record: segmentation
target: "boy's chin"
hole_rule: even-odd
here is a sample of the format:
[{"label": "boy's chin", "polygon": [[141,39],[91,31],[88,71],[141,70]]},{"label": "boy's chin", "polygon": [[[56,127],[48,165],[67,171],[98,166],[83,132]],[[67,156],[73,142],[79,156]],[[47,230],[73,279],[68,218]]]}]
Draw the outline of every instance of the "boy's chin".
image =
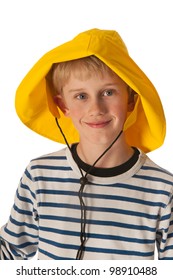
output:
[{"label": "boy's chin", "polygon": [[90,136],[92,137],[88,137],[88,143],[90,143],[90,144],[95,146],[99,148],[99,147],[104,146],[102,147],[107,147],[115,140],[116,136],[114,137],[104,137],[102,136],[98,137],[94,137]]}]

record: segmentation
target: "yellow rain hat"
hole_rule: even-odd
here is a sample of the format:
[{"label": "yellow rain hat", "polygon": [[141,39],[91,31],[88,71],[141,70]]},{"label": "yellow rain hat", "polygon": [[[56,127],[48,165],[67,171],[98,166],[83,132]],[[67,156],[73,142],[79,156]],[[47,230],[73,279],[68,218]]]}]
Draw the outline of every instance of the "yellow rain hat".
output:
[{"label": "yellow rain hat", "polygon": [[132,59],[129,55],[126,47],[120,35],[115,31],[109,30],[91,29],[80,34],[70,41],[61,45],[46,53],[33,67],[23,79],[17,90],[15,100],[16,112],[23,123],[28,127],[39,134],[60,143],[64,143],[64,139],[57,126],[55,119],[56,116],[60,125],[66,136],[69,143],[74,143],[79,141],[79,135],[70,118],[66,117],[57,106],[54,101],[48,84],[46,80],[46,76],[54,63],[57,63],[94,55],[104,62],[108,66],[137,93],[137,100],[134,109],[130,114],[127,119],[124,126],[124,131],[128,144],[135,146],[141,149],[145,152],[151,151],[161,146],[165,138],[166,124],[163,108],[157,92],[154,86],[144,73]]}]

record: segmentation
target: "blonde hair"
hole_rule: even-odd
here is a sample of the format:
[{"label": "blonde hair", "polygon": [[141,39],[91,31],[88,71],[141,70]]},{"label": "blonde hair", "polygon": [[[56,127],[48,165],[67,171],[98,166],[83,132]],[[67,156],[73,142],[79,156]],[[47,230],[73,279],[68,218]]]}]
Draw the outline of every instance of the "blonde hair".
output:
[{"label": "blonde hair", "polygon": [[53,64],[52,68],[50,72],[51,77],[50,77],[52,85],[53,86],[56,93],[62,93],[63,88],[66,84],[68,81],[73,72],[74,76],[83,80],[90,78],[93,74],[102,76],[106,73],[108,73],[112,76],[116,74],[104,63],[99,59],[96,57],[94,55],[82,58],[64,62],[58,63]]}]

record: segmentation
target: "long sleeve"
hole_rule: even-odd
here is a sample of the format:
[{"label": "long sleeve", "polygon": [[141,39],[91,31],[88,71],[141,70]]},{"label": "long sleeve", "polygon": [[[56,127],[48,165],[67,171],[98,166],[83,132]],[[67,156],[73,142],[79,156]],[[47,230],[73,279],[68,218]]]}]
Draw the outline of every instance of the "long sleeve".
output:
[{"label": "long sleeve", "polygon": [[158,259],[163,260],[173,260],[173,191],[171,194],[170,192],[170,197],[169,201],[167,205],[161,212],[160,218],[158,223],[157,238],[158,258]]},{"label": "long sleeve", "polygon": [[36,195],[34,189],[34,185],[35,183],[28,169],[26,169],[20,181],[20,183],[16,192],[14,204],[12,208],[8,223],[1,228],[1,245],[0,254],[2,261],[7,259],[12,260],[19,260],[28,259],[32,258],[35,254],[37,250],[38,244],[38,217],[36,199]]}]

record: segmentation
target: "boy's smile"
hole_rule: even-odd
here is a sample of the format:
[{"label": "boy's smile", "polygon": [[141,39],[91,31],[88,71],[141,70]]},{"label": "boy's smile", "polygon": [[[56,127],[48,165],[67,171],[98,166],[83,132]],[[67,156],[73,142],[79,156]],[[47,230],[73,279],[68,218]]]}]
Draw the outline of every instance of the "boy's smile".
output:
[{"label": "boy's smile", "polygon": [[128,108],[128,92],[126,83],[119,78],[116,74],[112,75],[106,73],[103,75],[97,75],[95,74],[88,78],[89,77],[81,79],[73,74],[71,74],[70,78],[63,88],[61,100],[59,104],[65,115],[71,118],[80,135],[80,142],[82,141],[87,142],[87,139],[90,143],[105,144],[109,144],[117,135],[122,129],[127,116]]},{"label": "boy's smile", "polygon": [[99,128],[97,129],[102,128],[103,128],[110,124],[111,120],[109,121],[102,121],[90,122],[86,123],[89,127],[94,128]]}]

